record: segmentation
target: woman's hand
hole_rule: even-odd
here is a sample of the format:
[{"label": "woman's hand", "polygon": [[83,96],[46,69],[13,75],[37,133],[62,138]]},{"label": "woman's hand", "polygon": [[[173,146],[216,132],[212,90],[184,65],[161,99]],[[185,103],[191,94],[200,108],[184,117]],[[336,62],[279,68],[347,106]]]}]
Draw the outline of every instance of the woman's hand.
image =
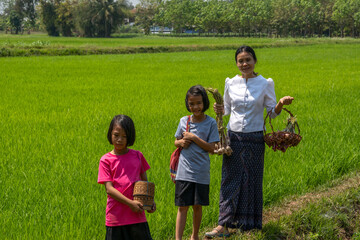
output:
[{"label": "woman's hand", "polygon": [[283,107],[283,105],[290,105],[294,99],[294,98],[290,96],[286,96],[282,98],[281,98],[277,104],[275,108],[275,113],[278,114],[280,113]]},{"label": "woman's hand", "polygon": [[220,104],[218,104],[215,102],[213,106],[214,112],[217,114],[224,114],[224,105]]},{"label": "woman's hand", "polygon": [[148,213],[152,213],[156,211],[156,206],[155,201],[152,206],[151,210],[147,210]]},{"label": "woman's hand", "polygon": [[286,96],[282,98],[279,100],[279,104],[280,103],[283,105],[290,105],[294,99],[294,98],[290,96]]},{"label": "woman's hand", "polygon": [[137,213],[141,213],[144,210],[143,207],[142,203],[138,202],[140,201],[132,200],[129,206],[133,212]]}]

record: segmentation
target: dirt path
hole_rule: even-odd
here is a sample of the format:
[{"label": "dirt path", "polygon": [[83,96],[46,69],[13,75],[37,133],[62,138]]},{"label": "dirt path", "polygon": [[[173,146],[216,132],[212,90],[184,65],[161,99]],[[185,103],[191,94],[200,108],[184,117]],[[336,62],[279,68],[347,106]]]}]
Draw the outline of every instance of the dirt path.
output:
[{"label": "dirt path", "polygon": [[271,207],[268,209],[264,210],[263,215],[263,224],[273,221],[279,220],[281,216],[291,215],[293,212],[298,211],[306,206],[307,204],[316,202],[325,197],[326,198],[330,197],[335,196],[350,189],[358,187],[360,183],[360,172],[357,172],[349,177],[338,182],[335,186],[319,191],[308,193],[302,196],[298,197],[294,197],[282,203],[278,206]]}]

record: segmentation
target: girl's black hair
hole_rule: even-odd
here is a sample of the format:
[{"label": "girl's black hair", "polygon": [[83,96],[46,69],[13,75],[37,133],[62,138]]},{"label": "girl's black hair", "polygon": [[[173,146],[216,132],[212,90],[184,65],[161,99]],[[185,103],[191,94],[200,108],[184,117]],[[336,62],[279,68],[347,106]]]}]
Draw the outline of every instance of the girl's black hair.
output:
[{"label": "girl's black hair", "polygon": [[254,59],[256,63],[257,61],[257,60],[255,52],[250,46],[242,45],[244,46],[239,47],[236,52],[235,55],[235,60],[237,63],[237,55],[243,52],[246,52],[250,54]]},{"label": "girl's black hair", "polygon": [[135,140],[135,129],[133,121],[131,118],[125,115],[116,115],[112,120],[109,127],[107,137],[110,144],[114,144],[112,142],[112,132],[115,125],[117,125],[124,129],[124,130],[126,134],[127,142],[127,146],[131,146],[134,144]]},{"label": "girl's black hair", "polygon": [[189,95],[196,96],[202,96],[203,103],[204,107],[202,111],[203,112],[205,112],[209,107],[209,99],[205,89],[200,85],[194,85],[196,86],[192,86],[187,92],[185,100],[187,110],[190,112],[192,112],[191,111],[188,104],[188,99]]}]

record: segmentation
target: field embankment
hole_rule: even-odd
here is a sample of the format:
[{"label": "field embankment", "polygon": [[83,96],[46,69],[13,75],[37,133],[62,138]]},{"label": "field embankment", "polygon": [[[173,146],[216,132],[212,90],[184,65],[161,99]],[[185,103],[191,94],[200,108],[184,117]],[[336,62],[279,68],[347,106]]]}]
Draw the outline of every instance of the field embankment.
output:
[{"label": "field embankment", "polygon": [[264,219],[264,225],[262,231],[255,230],[243,233],[234,229],[229,240],[251,240],[274,239],[290,239],[294,240],[310,239],[343,240],[352,239],[356,240],[360,238],[360,172],[356,172],[331,182],[329,187],[322,186],[315,191],[299,196],[288,197],[286,200],[265,209],[263,217]]},{"label": "field embankment", "polygon": [[308,193],[304,195],[288,199],[279,205],[271,207],[265,210],[264,214],[265,230],[260,234],[271,238],[286,239],[349,239],[360,239],[360,172],[355,172],[349,176],[341,178],[331,182],[331,187],[320,188],[313,192]]},{"label": "field embankment", "polygon": [[290,46],[297,46],[319,44],[360,44],[360,39],[343,38],[294,38],[273,38],[227,38],[215,37],[211,38],[193,37],[192,38],[186,37],[181,38],[135,35],[126,35],[122,37],[108,38],[101,39],[95,38],[80,38],[50,37],[42,34],[26,35],[17,36],[0,34],[0,57],[33,56],[57,56],[80,55],[126,54],[151,53],[180,52],[222,50],[226,50],[235,49],[245,43],[255,48],[285,47]]}]

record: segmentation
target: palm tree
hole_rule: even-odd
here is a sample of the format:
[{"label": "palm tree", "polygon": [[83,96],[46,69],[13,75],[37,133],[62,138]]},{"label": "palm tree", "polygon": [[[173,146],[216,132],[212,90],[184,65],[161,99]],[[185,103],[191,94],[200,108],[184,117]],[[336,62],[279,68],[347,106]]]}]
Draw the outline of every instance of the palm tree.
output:
[{"label": "palm tree", "polygon": [[101,36],[106,37],[110,37],[112,31],[123,19],[123,14],[122,8],[124,7],[124,3],[122,0],[121,2],[112,0],[96,0],[92,3],[94,3],[95,14],[92,18],[92,23],[96,25],[98,25],[98,35]]}]

